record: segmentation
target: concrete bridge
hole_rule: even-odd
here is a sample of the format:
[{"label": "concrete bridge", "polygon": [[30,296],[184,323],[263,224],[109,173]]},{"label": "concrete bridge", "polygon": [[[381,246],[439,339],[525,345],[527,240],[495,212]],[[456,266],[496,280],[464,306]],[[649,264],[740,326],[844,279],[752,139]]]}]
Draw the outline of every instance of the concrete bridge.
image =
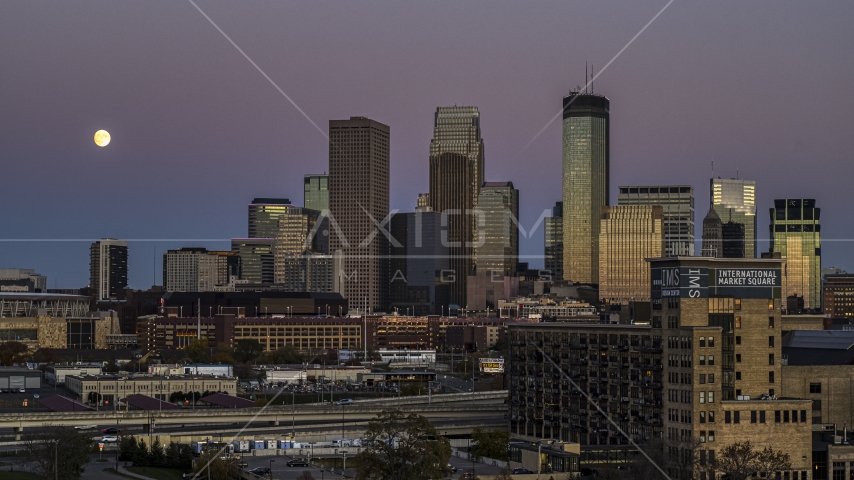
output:
[{"label": "concrete bridge", "polygon": [[385,410],[400,408],[402,412],[420,414],[431,420],[453,420],[494,419],[507,413],[506,391],[437,395],[430,398],[426,396],[361,400],[351,405],[304,405],[270,405],[263,407],[238,409],[208,408],[159,411],[121,411],[10,413],[0,414],[0,428],[10,428],[14,430],[16,440],[20,440],[21,432],[26,428],[41,427],[46,425],[65,426],[92,425],[107,426],[142,426],[145,432],[154,427],[179,426],[189,428],[201,424],[243,424],[264,423],[270,426],[289,424],[294,421],[325,422],[368,422]]}]

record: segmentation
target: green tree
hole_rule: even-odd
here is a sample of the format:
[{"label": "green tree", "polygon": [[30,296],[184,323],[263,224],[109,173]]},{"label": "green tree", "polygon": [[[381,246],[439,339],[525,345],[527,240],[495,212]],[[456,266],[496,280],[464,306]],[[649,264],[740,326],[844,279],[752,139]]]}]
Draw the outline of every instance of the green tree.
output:
[{"label": "green tree", "polygon": [[263,363],[274,364],[298,364],[302,363],[303,359],[302,355],[291,345],[287,345],[274,351],[263,354],[261,358]]},{"label": "green tree", "polygon": [[207,358],[207,352],[208,342],[206,338],[199,338],[190,341],[188,345],[185,348],[185,354],[192,362],[197,363],[204,362]]},{"label": "green tree", "polygon": [[89,456],[93,444],[92,439],[85,434],[68,427],[46,425],[42,428],[25,431],[23,441],[27,461],[33,463],[35,473],[45,478],[67,480],[80,478],[84,471],[84,467],[89,461]]},{"label": "green tree", "polygon": [[155,438],[150,447],[149,452],[149,465],[161,467],[166,465],[166,454],[162,445],[158,437]]},{"label": "green tree", "polygon": [[253,360],[259,357],[263,353],[263,349],[259,341],[255,339],[241,339],[236,341],[234,353],[234,357],[238,362],[245,363]]},{"label": "green tree", "polygon": [[451,472],[447,467],[451,452],[450,443],[447,438],[441,436],[425,417],[415,414],[405,414],[399,411],[382,411],[369,425],[364,437],[368,446],[355,457],[357,468],[356,479],[364,480],[440,480],[449,476]]},{"label": "green tree", "polygon": [[149,461],[149,450],[147,445],[141,437],[137,442],[137,447],[134,451],[131,460],[134,465],[141,466],[147,466]]},{"label": "green tree", "polygon": [[212,354],[210,358],[211,363],[222,364],[234,364],[235,360],[233,356],[234,351],[227,344],[223,343],[218,343],[216,349]]},{"label": "green tree", "polygon": [[119,459],[123,461],[132,461],[138,447],[136,439],[133,435],[121,434],[118,440]]},{"label": "green tree", "polygon": [[486,457],[505,461],[509,458],[507,450],[509,441],[509,433],[496,429],[491,431],[487,431],[477,426],[473,431],[471,437],[473,445],[471,449],[473,455],[477,458]]},{"label": "green tree", "polygon": [[0,363],[4,366],[10,366],[24,361],[28,350],[25,344],[15,341],[11,341],[0,344]]}]

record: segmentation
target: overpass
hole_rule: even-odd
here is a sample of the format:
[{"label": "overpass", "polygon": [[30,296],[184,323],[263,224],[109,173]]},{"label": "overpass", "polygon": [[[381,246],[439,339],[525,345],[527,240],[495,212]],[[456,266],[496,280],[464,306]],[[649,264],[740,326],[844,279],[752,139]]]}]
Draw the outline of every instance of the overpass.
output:
[{"label": "overpass", "polygon": [[146,432],[153,427],[179,426],[190,429],[193,425],[208,424],[240,424],[265,423],[269,426],[277,426],[294,422],[337,423],[366,422],[372,420],[382,411],[397,408],[406,413],[415,413],[424,416],[432,421],[494,419],[498,416],[503,417],[507,411],[507,391],[437,395],[431,398],[424,396],[362,400],[350,405],[325,404],[277,405],[240,409],[208,408],[155,411],[121,411],[10,413],[0,414],[0,428],[13,428],[16,442],[24,429],[48,425],[59,426],[97,425],[106,426],[114,425],[118,427],[142,426]]}]

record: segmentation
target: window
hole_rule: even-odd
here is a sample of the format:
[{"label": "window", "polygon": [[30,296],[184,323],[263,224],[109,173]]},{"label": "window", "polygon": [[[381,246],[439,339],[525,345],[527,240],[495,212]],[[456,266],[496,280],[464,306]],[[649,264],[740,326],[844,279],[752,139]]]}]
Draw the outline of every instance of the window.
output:
[{"label": "window", "polygon": [[736,345],[741,345],[741,336],[737,336],[736,335],[735,340]]},{"label": "window", "polygon": [[733,414],[733,423],[737,424],[740,423],[740,411],[734,411]]},{"label": "window", "polygon": [[798,411],[796,410],[792,410],[792,423],[797,423],[798,421]]},{"label": "window", "polygon": [[706,375],[704,374],[700,374],[699,377],[699,384],[705,384],[706,382]]},{"label": "window", "polygon": [[714,442],[715,440],[715,436],[714,431],[709,431],[707,436],[708,442]]},{"label": "window", "polygon": [[769,355],[769,365],[774,365],[774,354],[772,353],[770,354]]},{"label": "window", "polygon": [[768,304],[768,310],[774,310],[774,301],[773,299],[769,299]]},{"label": "window", "polygon": [[714,403],[714,393],[715,392],[712,391],[708,392],[708,403]]},{"label": "window", "polygon": [[713,374],[708,374],[708,383],[713,384],[715,380],[714,381],[715,375]]},{"label": "window", "polygon": [[715,356],[712,355],[708,356],[708,365],[714,365],[714,357]]},{"label": "window", "polygon": [[809,393],[821,393],[821,383],[810,383],[809,389]]},{"label": "window", "polygon": [[801,422],[806,423],[806,410],[801,410]]},{"label": "window", "polygon": [[714,337],[708,337],[708,347],[714,347]]},{"label": "window", "polygon": [[701,355],[700,357],[699,355],[699,365],[705,365],[705,356]]},{"label": "window", "polygon": [[775,337],[773,336],[769,336],[769,347],[774,347],[775,345]]},{"label": "window", "polygon": [[769,328],[774,328],[775,326],[775,320],[773,316],[771,317],[769,317]]},{"label": "window", "polygon": [[705,341],[705,337],[699,337],[699,347],[705,347],[706,345]]},{"label": "window", "polygon": [[701,443],[705,443],[706,439],[706,432],[704,431],[700,431],[699,434],[699,442]]},{"label": "window", "polygon": [[741,361],[741,354],[736,354],[735,357],[736,358],[736,362],[740,363]]},{"label": "window", "polygon": [[773,389],[769,389],[769,391],[768,395],[773,396],[775,395],[775,390]]},{"label": "window", "polygon": [[759,411],[759,423],[766,423],[766,413],[763,409],[763,411]]},{"label": "window", "polygon": [[728,411],[726,411],[725,414],[725,422],[726,424],[730,424],[732,422],[731,415],[732,412]]},{"label": "window", "polygon": [[715,423],[715,412],[711,411],[709,411],[707,416],[708,418],[708,423]]},{"label": "window", "polygon": [[737,380],[741,380],[741,373],[740,371],[736,371],[735,374],[735,379]]},{"label": "window", "polygon": [[772,370],[770,373],[769,371],[769,383],[773,383],[775,382],[774,373]]},{"label": "window", "polygon": [[775,410],[775,423],[780,423],[781,421],[781,413],[779,410]]},{"label": "window", "polygon": [[734,298],[734,309],[737,310],[741,310],[741,300],[740,298],[736,298],[735,300]]},{"label": "window", "polygon": [[705,392],[699,392],[699,402],[700,404],[704,404],[705,402]]},{"label": "window", "polygon": [[700,411],[699,414],[699,423],[704,424],[706,423],[706,412],[704,411]]},{"label": "window", "polygon": [[741,318],[740,316],[736,316],[735,319],[735,327],[736,329],[740,329],[741,327]]},{"label": "window", "polygon": [[750,423],[754,424],[757,423],[757,411],[751,411],[751,414]]},{"label": "window", "polygon": [[788,423],[790,422],[790,418],[789,417],[790,413],[788,410],[784,410],[783,413],[783,421],[784,423]]}]

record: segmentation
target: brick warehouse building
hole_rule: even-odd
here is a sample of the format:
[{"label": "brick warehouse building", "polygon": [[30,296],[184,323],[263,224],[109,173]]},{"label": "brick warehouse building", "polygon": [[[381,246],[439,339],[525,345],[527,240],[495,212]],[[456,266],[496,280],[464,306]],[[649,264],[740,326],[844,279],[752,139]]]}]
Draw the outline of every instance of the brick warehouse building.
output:
[{"label": "brick warehouse building", "polygon": [[[652,321],[647,325],[534,324],[508,326],[510,357],[507,363],[510,386],[510,435],[580,442],[582,447],[582,463],[625,461],[631,448],[626,440],[540,352],[539,347],[637,443],[663,442],[669,458],[691,455],[695,449],[700,468],[715,458],[715,451],[736,441],[748,440],[755,448],[773,447],[791,455],[792,471],[782,473],[784,479],[807,480],[812,463],[810,400],[777,398],[781,391],[781,279],[783,259],[719,259],[696,257],[651,259]],[[702,480],[712,473],[700,471],[697,477]]]}]

